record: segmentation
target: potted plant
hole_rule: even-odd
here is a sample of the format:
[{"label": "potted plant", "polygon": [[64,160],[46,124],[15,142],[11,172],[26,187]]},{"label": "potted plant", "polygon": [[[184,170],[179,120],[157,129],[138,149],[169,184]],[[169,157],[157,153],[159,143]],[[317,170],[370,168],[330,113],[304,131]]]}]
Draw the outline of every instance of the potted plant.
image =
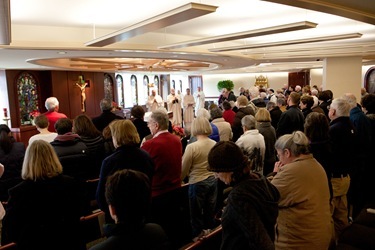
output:
[{"label": "potted plant", "polygon": [[222,89],[225,88],[229,91],[233,90],[234,86],[234,85],[233,81],[229,80],[221,80],[223,81],[219,81],[217,84],[217,87],[220,93]]}]

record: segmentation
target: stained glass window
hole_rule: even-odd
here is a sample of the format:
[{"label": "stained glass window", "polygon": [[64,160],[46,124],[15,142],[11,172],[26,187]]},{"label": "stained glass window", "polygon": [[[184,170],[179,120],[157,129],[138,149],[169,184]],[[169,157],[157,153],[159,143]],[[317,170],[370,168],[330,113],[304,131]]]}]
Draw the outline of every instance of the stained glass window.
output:
[{"label": "stained glass window", "polygon": [[135,75],[131,75],[130,84],[131,82],[131,89],[133,105],[138,105],[138,90],[137,77]]},{"label": "stained glass window", "polygon": [[107,74],[104,74],[104,98],[106,99],[113,100],[113,81],[111,76]]},{"label": "stained glass window", "polygon": [[144,75],[143,80],[143,85],[144,95],[145,105],[147,102],[149,94],[150,96],[149,89],[149,77],[146,75]]},{"label": "stained glass window", "polygon": [[20,74],[17,80],[17,90],[19,105],[19,109],[21,125],[25,125],[30,124],[33,118],[33,114],[39,112],[38,99],[39,97],[37,89],[37,84],[34,78],[31,74],[25,72]]},{"label": "stained glass window", "polygon": [[123,77],[121,75],[117,75],[116,78],[117,83],[117,87],[118,99],[120,103],[118,104],[123,108],[125,108],[124,93]]}]

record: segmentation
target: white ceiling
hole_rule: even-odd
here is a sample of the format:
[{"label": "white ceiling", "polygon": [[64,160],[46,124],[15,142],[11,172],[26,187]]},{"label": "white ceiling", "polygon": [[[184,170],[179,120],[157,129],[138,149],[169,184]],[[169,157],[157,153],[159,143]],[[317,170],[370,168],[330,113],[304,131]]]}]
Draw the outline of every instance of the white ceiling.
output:
[{"label": "white ceiling", "polygon": [[[211,67],[185,67],[183,72],[206,73],[237,73],[254,72],[293,71],[309,68],[320,68],[325,57],[362,56],[364,65],[375,65],[375,0],[340,1],[336,0],[324,1],[335,5],[336,13],[345,16],[345,9],[336,3],[346,4],[349,8],[357,8],[356,16],[367,17],[366,23],[330,14],[259,0],[206,0],[196,1],[199,3],[218,6],[216,12],[159,30],[140,35],[105,47],[94,48],[84,46],[86,42],[142,21],[164,12],[183,5],[190,2],[182,0],[140,0],[136,1],[100,0],[11,0],[11,18],[12,40],[11,45],[0,45],[0,69],[67,69],[114,72],[114,65],[120,61],[125,64],[130,60],[125,58],[137,58],[137,62],[146,66],[136,70],[168,71],[174,68],[157,67],[163,64],[163,59],[167,63],[169,59],[209,63]],[[180,42],[281,25],[301,21],[318,23],[316,28],[204,45],[171,50],[161,50],[157,47]],[[361,33],[363,37],[343,40],[251,49],[246,49],[212,54],[209,49],[223,47],[267,43],[325,36],[339,35],[349,33]],[[93,66],[86,68],[73,66],[69,60],[62,58],[84,58],[83,64],[89,60],[107,59],[97,68]],[[291,4],[289,0],[275,0]],[[55,59],[49,62],[41,59]],[[114,58],[114,63],[106,58]],[[299,3],[304,1],[294,0]]]}]

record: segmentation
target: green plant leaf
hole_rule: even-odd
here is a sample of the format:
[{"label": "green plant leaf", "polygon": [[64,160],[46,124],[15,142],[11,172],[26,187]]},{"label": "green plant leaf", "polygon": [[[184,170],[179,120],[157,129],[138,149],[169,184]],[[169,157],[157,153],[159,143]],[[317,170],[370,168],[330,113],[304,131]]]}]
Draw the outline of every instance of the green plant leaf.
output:
[{"label": "green plant leaf", "polygon": [[225,88],[229,91],[233,90],[234,86],[234,85],[233,81],[229,80],[221,80],[223,81],[219,81],[217,84],[217,87],[220,92],[223,88]]}]

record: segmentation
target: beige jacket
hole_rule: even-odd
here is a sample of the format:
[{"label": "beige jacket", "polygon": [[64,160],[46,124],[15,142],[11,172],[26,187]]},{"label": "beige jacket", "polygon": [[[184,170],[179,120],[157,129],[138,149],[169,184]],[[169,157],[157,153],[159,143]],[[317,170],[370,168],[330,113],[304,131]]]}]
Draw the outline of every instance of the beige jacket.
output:
[{"label": "beige jacket", "polygon": [[326,174],[322,166],[310,155],[304,155],[290,164],[286,164],[277,174],[272,181],[272,184],[276,186],[280,193],[279,208],[279,215],[277,220],[275,245],[277,249],[328,249],[332,234],[332,229],[329,198],[330,199],[329,189]]},{"label": "beige jacket", "polygon": [[219,132],[220,140],[221,141],[227,141],[231,140],[233,135],[230,123],[227,122],[223,119],[225,118],[217,118],[213,120],[212,119],[212,123],[217,126]]}]

